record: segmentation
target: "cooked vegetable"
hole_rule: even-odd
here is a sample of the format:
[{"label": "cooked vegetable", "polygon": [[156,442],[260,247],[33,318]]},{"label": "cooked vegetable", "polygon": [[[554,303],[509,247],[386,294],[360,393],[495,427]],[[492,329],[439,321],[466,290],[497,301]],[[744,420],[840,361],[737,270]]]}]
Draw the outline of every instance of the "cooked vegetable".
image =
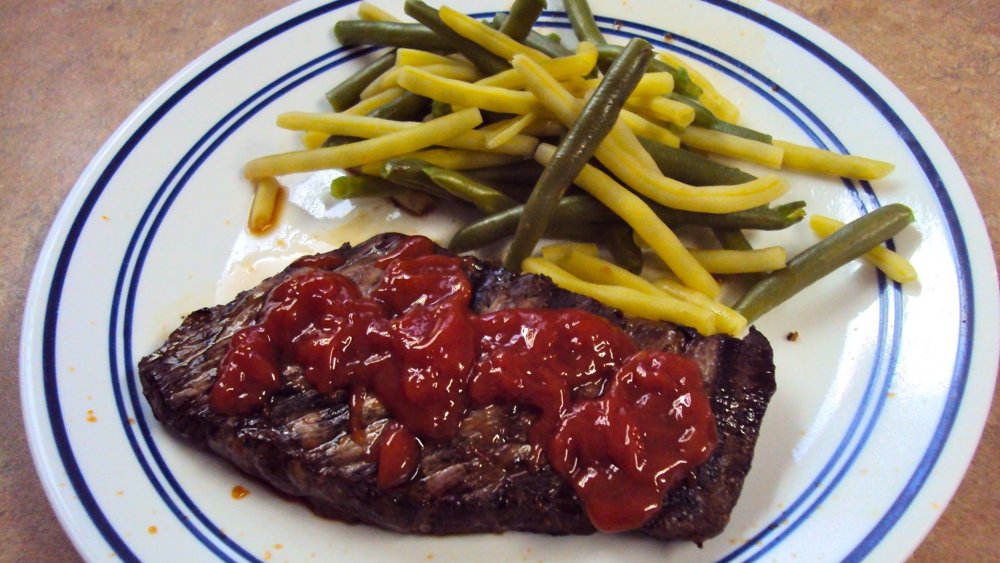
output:
[{"label": "cooked vegetable", "polygon": [[[666,226],[646,203],[640,198],[616,182],[606,174],[591,166],[585,165],[576,177],[576,183],[610,209],[631,227],[644,240],[650,245],[658,257],[688,286],[714,298],[719,294],[720,289],[717,282],[691,255],[670,228]],[[536,160],[549,167],[556,149],[550,145],[541,144],[536,152]]]},{"label": "cooked vegetable", "polygon": [[[521,205],[476,221],[467,225],[455,233],[448,246],[454,252],[464,252],[489,245],[515,232],[525,207]],[[553,228],[577,224],[587,225],[587,228],[592,230],[591,223],[615,220],[616,216],[605,207],[591,197],[576,195],[561,199],[553,212],[549,223]]]},{"label": "cooked vegetable", "polygon": [[546,7],[546,0],[515,0],[511,7],[509,15],[502,24],[498,26],[500,32],[519,42],[523,41],[532,30],[533,25],[542,12]]},{"label": "cooked vegetable", "polygon": [[694,148],[775,168],[781,168],[784,151],[781,147],[715,131],[694,126],[690,126],[685,129],[680,137],[682,144]]},{"label": "cooked vegetable", "polygon": [[[634,190],[665,206],[683,210],[716,213],[723,213],[748,209],[770,202],[788,190],[787,183],[775,176],[771,176],[736,185],[713,186],[697,188],[666,177],[639,159],[643,157],[652,159],[646,151],[625,149],[613,136],[619,133],[614,129],[612,135],[598,147],[595,153],[599,161],[607,167],[614,175],[623,180]],[[536,63],[527,59],[521,59],[520,70],[525,74],[528,88],[560,121],[569,126],[575,123],[580,112],[578,101],[557,81],[550,76]],[[626,127],[625,131],[635,144],[640,144]]]},{"label": "cooked vegetable", "polygon": [[486,140],[486,149],[494,149],[510,141],[533,122],[536,118],[535,114],[530,112],[512,120],[507,120],[505,126],[488,134]]},{"label": "cooked vegetable", "polygon": [[564,7],[572,27],[577,38],[581,41],[588,41],[597,45],[606,44],[607,42],[598,27],[589,6],[585,0],[564,0]]},{"label": "cooked vegetable", "polygon": [[471,84],[434,75],[424,71],[417,67],[407,67],[399,74],[399,84],[410,92],[446,103],[467,107],[476,107],[481,109],[504,113],[522,114],[527,113],[542,113],[544,109],[532,93],[476,84]]},{"label": "cooked vegetable", "polygon": [[425,115],[430,104],[430,99],[407,92],[397,98],[374,110],[367,115],[370,117],[406,121],[418,119]]},{"label": "cooked vegetable", "polygon": [[[421,160],[429,164],[453,170],[464,170],[503,165],[522,160],[521,157],[516,156],[459,149],[429,149],[398,155],[399,158],[409,158]],[[360,170],[363,174],[376,175],[383,164],[382,160],[363,165]]]},{"label": "cooked vegetable", "polygon": [[[632,96],[644,97],[665,95],[671,92],[674,84],[672,75],[667,72],[656,72],[654,73],[648,73],[643,76],[633,91]],[[583,91],[581,93],[594,89],[600,84],[602,78],[591,78],[580,82]]]},{"label": "cooked vegetable", "polygon": [[[651,46],[643,40],[633,39],[612,66],[592,96],[583,105],[576,120],[571,124],[566,124],[570,129],[545,163],[546,167],[527,203],[504,263],[507,268],[516,271],[524,259],[532,253],[535,246],[545,231],[551,213],[568,186],[584,167],[617,120],[618,113],[642,75],[647,61],[652,58]],[[526,68],[534,64],[535,73],[546,72],[536,63],[525,57],[518,56],[513,59],[514,67],[528,78]]]},{"label": "cooked vegetable", "polygon": [[395,55],[392,51],[381,56],[327,92],[325,97],[334,111],[342,111],[359,102],[361,92],[370,84],[395,65]]},{"label": "cooked vegetable", "polygon": [[620,115],[627,126],[634,132],[637,137],[652,140],[672,148],[678,148],[680,145],[680,138],[670,130],[660,126],[639,115],[627,110],[623,109]]},{"label": "cooked vegetable", "polygon": [[889,163],[857,156],[839,154],[821,149],[799,145],[784,141],[775,140],[774,144],[784,149],[785,155],[782,165],[785,168],[862,180],[871,180],[883,178],[894,170],[894,166]]},{"label": "cooked vegetable", "polygon": [[783,247],[768,247],[754,250],[702,249],[689,249],[693,257],[709,272],[713,274],[737,274],[767,272],[778,270],[786,267],[786,254]]},{"label": "cooked vegetable", "polygon": [[[302,131],[318,131],[336,135],[349,135],[364,138],[372,138],[413,128],[422,125],[418,122],[396,121],[363,116],[350,115],[343,113],[322,113],[289,112],[278,115],[277,125],[283,128]],[[478,130],[473,130],[439,143],[442,146],[467,150],[488,151],[504,154],[523,156],[531,156],[539,141],[535,138],[521,135],[515,135],[503,144],[492,148],[488,147],[489,134]]]},{"label": "cooked vegetable", "polygon": [[252,179],[263,177],[333,168],[349,168],[418,150],[422,148],[440,143],[474,128],[483,121],[478,109],[470,108],[404,130],[379,137],[345,145],[275,155],[258,158],[247,163],[244,170],[246,177]]},{"label": "cooked vegetable", "polygon": [[339,113],[350,115],[367,115],[381,107],[396,100],[406,94],[405,90],[398,88],[389,88],[377,94],[364,99]]},{"label": "cooked vegetable", "polygon": [[473,67],[470,63],[447,56],[422,50],[406,48],[401,48],[396,50],[396,67],[409,66],[424,66],[442,64],[459,64],[464,66]]},{"label": "cooked vegetable", "polygon": [[691,124],[695,116],[695,112],[693,108],[687,105],[662,96],[653,96],[649,97],[629,99],[626,105],[630,110],[664,121],[685,127]]},{"label": "cooked vegetable", "polygon": [[712,334],[714,330],[714,321],[712,312],[701,307],[664,295],[653,296],[630,288],[600,285],[580,280],[553,263],[541,258],[527,258],[522,265],[523,271],[547,276],[558,286],[570,291],[593,298],[607,305],[621,310],[626,314],[649,319],[669,321],[689,326],[704,334]]},{"label": "cooked vegetable", "polygon": [[362,101],[386,89],[397,87],[399,77],[404,68],[418,68],[423,72],[429,73],[444,78],[466,82],[471,82],[480,79],[480,73],[473,67],[455,62],[453,63],[428,65],[417,67],[410,67],[396,66],[370,85],[361,95]]},{"label": "cooked vegetable", "polygon": [[[594,68],[597,60],[597,49],[590,43],[581,43],[577,48],[576,53],[560,58],[547,60],[540,62],[543,68],[557,79],[562,80],[584,76]],[[524,87],[524,80],[522,74],[513,69],[482,79],[476,83],[481,86],[490,86],[515,90]]]},{"label": "cooked vegetable", "polygon": [[409,48],[430,51],[442,51],[453,50],[449,44],[427,26],[416,23],[409,23],[378,21],[350,20],[344,20],[336,23],[334,27],[334,35],[341,44],[349,46],[360,45],[374,45]]},{"label": "cooked vegetable", "polygon": [[491,53],[479,45],[463,37],[451,29],[441,19],[438,11],[419,0],[406,0],[404,7],[406,13],[431,30],[442,39],[449,49],[436,48],[428,50],[452,50],[460,53],[488,76],[509,69],[510,65],[503,59]]},{"label": "cooked vegetable", "polygon": [[743,171],[699,156],[689,151],[682,150],[646,139],[640,138],[640,142],[656,163],[661,172],[666,176],[694,186],[723,185],[735,185],[753,181],[755,177]]},{"label": "cooked vegetable", "polygon": [[426,162],[411,158],[398,158],[384,162],[378,170],[378,176],[386,181],[442,199],[453,201],[457,199],[430,180],[424,172],[424,168],[429,165]]},{"label": "cooked vegetable", "polygon": [[[573,52],[565,46],[558,40],[558,36],[553,37],[547,35],[543,35],[535,31],[531,31],[523,40],[525,44],[554,58],[569,56]],[[494,16],[493,23],[493,27],[501,28],[508,19],[508,15],[500,13]]]},{"label": "cooked vegetable", "polygon": [[442,21],[456,33],[502,59],[508,61],[515,55],[521,54],[539,62],[550,59],[547,55],[525,45],[505,34],[447,6],[442,6],[439,11],[439,15]]},{"label": "cooked vegetable", "polygon": [[683,60],[667,52],[660,52],[657,57],[665,63],[675,68],[683,70],[694,84],[702,90],[701,95],[697,97],[699,102],[722,120],[733,122],[739,120],[739,110],[734,104],[717,92],[714,86],[702,75]]},{"label": "cooked vegetable", "polygon": [[362,20],[371,21],[394,22],[400,21],[394,16],[382,9],[369,3],[363,1],[358,6],[358,15]]},{"label": "cooked vegetable", "polygon": [[716,328],[721,332],[733,335],[739,335],[747,326],[747,320],[740,314],[731,308],[696,291],[692,290],[677,282],[668,278],[663,278],[654,282],[657,287],[675,298],[709,309],[714,314]]},{"label": "cooked vegetable", "polygon": [[542,166],[532,160],[504,165],[465,170],[465,174],[477,180],[491,185],[504,184],[527,184],[534,185],[543,170]]},{"label": "cooked vegetable", "polygon": [[261,232],[265,230],[273,223],[279,194],[282,189],[274,177],[262,177],[256,183],[256,188],[254,197],[251,206],[248,223],[250,230],[254,232]]},{"label": "cooked vegetable", "polygon": [[790,260],[786,268],[766,276],[747,291],[734,308],[751,322],[793,296],[817,280],[850,261],[866,253],[893,236],[914,220],[910,208],[900,204],[891,204],[882,207],[853,221],[818,243],[810,247]]},{"label": "cooked vegetable", "polygon": [[486,185],[478,182],[458,172],[432,166],[425,166],[423,171],[431,181],[445,191],[459,199],[471,203],[482,212],[489,214],[494,214],[518,206],[519,202],[505,194]]},{"label": "cooked vegetable", "polygon": [[[676,68],[655,59],[648,64],[647,72],[669,72],[673,77],[675,83],[674,90],[676,92],[690,97],[696,99],[701,95],[702,89],[693,83],[684,69]],[[605,44],[598,44],[598,65],[602,70],[608,68],[613,61],[620,55],[622,48],[620,45]]]},{"label": "cooked vegetable", "polygon": [[354,176],[346,175],[334,179],[331,183],[330,192],[333,197],[339,199],[344,199],[374,197],[391,197],[408,189],[385,179],[369,176]]},{"label": "cooked vegetable", "polygon": [[[899,283],[908,283],[917,281],[917,274],[911,263],[906,259],[892,250],[880,245],[867,252],[864,257],[876,267],[883,272],[891,279]],[[820,215],[812,214],[809,223],[811,228],[817,236],[824,238],[828,237],[840,229],[844,227],[844,223],[834,219]]]},{"label": "cooked vegetable", "polygon": [[610,224],[606,230],[605,244],[613,259],[621,267],[632,274],[640,274],[643,268],[643,255],[642,250],[636,243],[634,239],[634,231],[626,224]]}]

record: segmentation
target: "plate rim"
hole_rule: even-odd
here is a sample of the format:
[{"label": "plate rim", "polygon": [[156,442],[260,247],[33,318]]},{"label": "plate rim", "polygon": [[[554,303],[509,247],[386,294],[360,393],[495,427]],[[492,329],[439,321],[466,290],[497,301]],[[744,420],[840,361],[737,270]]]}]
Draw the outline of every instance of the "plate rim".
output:
[{"label": "plate rim", "polygon": [[[273,20],[284,19],[286,14],[305,14],[307,7],[317,2],[303,2],[289,6],[269,15],[237,32],[191,62],[160,87],[129,116],[109,138],[87,166],[66,197],[48,233],[33,274],[25,311],[29,312],[33,304],[46,301],[40,297],[52,289],[52,279],[46,285],[46,278],[52,278],[53,255],[62,250],[67,238],[67,228],[83,206],[89,193],[85,191],[102,171],[106,170],[108,156],[114,148],[120,146],[143,115],[161,105],[172,89],[200,67],[208,67],[219,62],[219,56],[231,51],[230,46]],[[85,553],[82,542],[85,530],[77,530],[78,521],[68,521],[75,510],[55,486],[53,475],[42,450],[41,438],[51,439],[51,427],[49,434],[29,416],[36,409],[34,396],[25,381],[31,379],[36,342],[31,339],[38,331],[36,318],[26,313],[22,327],[21,352],[21,376],[22,406],[33,458],[48,497],[65,529],[80,552]],[[872,74],[889,84],[906,105],[903,109],[912,111],[921,120],[919,124],[924,137],[929,133],[931,137],[924,139],[940,146],[934,147],[935,161],[945,157],[958,173],[962,185],[956,186],[954,181],[943,187],[947,196],[970,197],[983,232],[970,232],[969,226],[963,225],[959,232],[967,240],[983,237],[989,247],[982,216],[975,204],[974,197],[950,152],[912,103],[876,69],[862,57],[828,33],[808,21],[778,6],[763,3],[765,8],[775,9],[794,19],[796,25],[806,24],[810,36],[834,41],[838,47],[853,55],[852,66],[859,62],[868,67],[861,71],[866,75]],[[972,456],[988,412],[991,399],[988,395],[976,426],[978,432],[957,479],[950,479],[954,482],[948,499],[958,486]],[[340,0],[321,4],[332,9],[355,3],[356,0]],[[700,0],[713,5],[735,5],[756,14],[752,9],[724,0]],[[969,298],[974,308],[979,299],[979,293],[974,286]],[[956,411],[966,416],[975,415],[965,408],[966,401]],[[948,434],[941,448],[955,444]],[[914,548],[923,539],[923,533],[913,541]],[[970,283],[979,277],[970,269]],[[970,349],[970,363],[976,356],[976,349]],[[970,379],[973,373],[971,362],[968,371]],[[928,472],[933,475],[936,471],[936,464]],[[935,518],[930,520],[927,529],[934,525]],[[54,481],[46,483],[45,474]],[[961,189],[958,194],[952,193],[956,189]],[[775,16],[759,14],[766,18]],[[889,109],[898,107],[896,102]],[[996,320],[996,313],[989,317]],[[905,124],[912,124],[909,118]],[[960,398],[964,398],[964,388]],[[995,376],[991,380],[995,385]]]}]

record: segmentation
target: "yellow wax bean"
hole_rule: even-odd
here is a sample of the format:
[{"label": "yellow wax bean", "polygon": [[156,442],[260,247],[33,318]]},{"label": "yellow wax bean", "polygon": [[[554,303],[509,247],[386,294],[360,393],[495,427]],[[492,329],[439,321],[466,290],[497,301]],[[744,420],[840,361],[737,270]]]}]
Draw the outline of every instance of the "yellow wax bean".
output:
[{"label": "yellow wax bean", "polygon": [[447,6],[442,6],[439,10],[439,14],[442,21],[455,32],[465,38],[476,43],[492,53],[508,61],[515,55],[521,54],[540,62],[551,59],[548,56],[515,40],[503,33]]},{"label": "yellow wax bean", "polygon": [[244,174],[249,179],[334,168],[350,168],[412,152],[437,144],[472,130],[482,122],[482,116],[476,108],[469,108],[404,130],[384,135],[380,137],[334,147],[328,147],[261,157],[248,162],[244,168]]},{"label": "yellow wax bean", "polygon": [[781,167],[828,175],[864,180],[871,180],[883,178],[894,170],[894,165],[889,163],[857,156],[839,154],[816,148],[804,146],[784,141],[774,140],[773,144],[782,148],[785,152]]},{"label": "yellow wax bean", "polygon": [[[719,294],[720,289],[714,278],[695,260],[669,227],[664,224],[650,207],[640,198],[616,182],[606,174],[587,164],[576,178],[575,183],[596,198],[629,225],[640,236],[649,243],[656,254],[684,284],[713,298]],[[541,143],[535,153],[536,161],[547,166],[555,151],[555,146]]]},{"label": "yellow wax bean", "polygon": [[370,21],[399,22],[400,20],[391,14],[380,8],[368,2],[361,2],[358,7],[358,15],[363,20]]},{"label": "yellow wax bean", "polygon": [[401,72],[398,80],[402,87],[416,94],[446,103],[467,107],[477,107],[485,110],[522,115],[528,113],[544,113],[544,108],[531,93],[475,84],[471,84],[434,75],[424,71],[417,67],[406,67]]},{"label": "yellow wax bean", "polygon": [[[406,122],[340,113],[320,113],[288,112],[278,116],[277,123],[279,127],[295,130],[324,132],[331,135],[343,135],[364,138],[373,138],[413,128],[422,124],[418,122]],[[492,147],[488,146],[491,134],[480,130],[473,130],[440,142],[441,146],[470,150],[495,152],[526,157],[531,156],[538,143],[537,138],[515,134],[503,143]]]},{"label": "yellow wax bean", "polygon": [[709,272],[715,274],[738,274],[768,272],[783,269],[786,264],[786,253],[783,247],[768,247],[759,249],[749,250],[703,249],[689,249],[693,257]]},{"label": "yellow wax bean", "polygon": [[747,319],[731,308],[696,291],[692,290],[669,278],[664,278],[654,282],[657,287],[676,298],[711,310],[715,316],[715,324],[719,331],[736,336],[742,333],[748,323]]},{"label": "yellow wax bean", "polygon": [[554,264],[542,258],[526,258],[522,264],[522,271],[547,276],[558,286],[570,291],[593,298],[628,315],[650,319],[667,321],[689,326],[706,335],[712,334],[715,330],[712,312],[708,310],[668,296],[654,296],[628,288],[595,284],[581,280]]},{"label": "yellow wax bean", "polygon": [[778,146],[695,126],[688,126],[680,136],[681,144],[694,148],[759,164],[773,168],[781,168],[784,153],[784,149]]}]

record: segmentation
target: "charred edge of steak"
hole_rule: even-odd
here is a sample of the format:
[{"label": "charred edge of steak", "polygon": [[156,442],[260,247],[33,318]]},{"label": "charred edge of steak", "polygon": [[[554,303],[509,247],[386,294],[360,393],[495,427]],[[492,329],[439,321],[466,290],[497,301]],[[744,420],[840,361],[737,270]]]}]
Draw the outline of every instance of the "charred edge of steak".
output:
[{"label": "charred edge of steak", "polygon": [[[491,406],[468,412],[456,437],[445,443],[425,443],[417,479],[389,490],[379,490],[375,483],[377,467],[349,436],[347,394],[320,395],[304,382],[300,368],[289,366],[285,372],[286,384],[260,412],[244,417],[219,416],[208,407],[208,395],[232,333],[255,322],[271,289],[303,266],[297,263],[226,304],[193,312],[157,351],[140,361],[139,372],[145,394],[158,421],[215,452],[244,471],[264,479],[285,493],[305,498],[319,514],[350,522],[363,522],[399,532],[445,534],[516,530],[557,534],[588,534],[594,531],[571,486],[547,467],[537,468],[530,463],[527,430],[532,416],[517,407]],[[723,531],[750,466],[762,416],[775,387],[771,348],[765,338],[754,329],[742,340],[719,335],[706,338],[683,326],[627,318],[593,300],[559,289],[545,277],[516,274],[469,257],[464,260],[474,288],[473,309],[480,314],[514,307],[577,308],[605,317],[629,333],[640,347],[683,354],[699,363],[718,426],[719,445],[709,460],[691,472],[682,483],[667,494],[661,513],[640,531],[659,539],[688,539],[699,543]],[[332,251],[346,262],[333,270],[352,279],[366,294],[382,277],[374,261],[390,252],[404,236],[390,233],[377,236],[362,244]],[[370,398],[363,411],[369,442],[375,441],[388,416],[377,400]]]}]

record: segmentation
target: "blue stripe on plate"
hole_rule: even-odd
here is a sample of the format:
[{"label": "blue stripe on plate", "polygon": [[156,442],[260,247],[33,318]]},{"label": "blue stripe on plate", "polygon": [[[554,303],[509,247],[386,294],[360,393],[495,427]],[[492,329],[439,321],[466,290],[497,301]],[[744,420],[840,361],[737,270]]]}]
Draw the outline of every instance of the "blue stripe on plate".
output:
[{"label": "blue stripe on plate", "polygon": [[[264,37],[271,37],[303,21],[334,9],[336,7],[354,2],[337,2],[318,8],[316,10],[299,16],[246,43],[241,49],[236,50],[214,64],[218,65],[222,63],[217,69],[214,65],[205,71],[182,88],[182,90],[166,101],[163,106],[160,106],[150,119],[144,122],[119,153],[112,160],[104,171],[94,189],[88,195],[83,207],[77,216],[71,228],[70,235],[67,236],[67,242],[64,246],[57,265],[57,272],[65,273],[68,263],[72,255],[72,251],[79,236],[79,233],[97,199],[107,183],[107,182],[121,164],[125,157],[127,157],[138,141],[140,140],[156,122],[180,99],[196,87],[198,84],[250,48],[242,49],[252,44],[254,46],[264,41]],[[67,465],[67,455],[64,455],[64,452],[68,452],[69,463],[73,465],[75,472],[81,478],[79,484],[74,482],[74,486],[82,501],[84,496],[89,496],[92,501],[93,498],[88,489],[86,490],[86,483],[83,480],[78,467],[76,467],[75,459],[73,459],[72,451],[65,436],[65,428],[61,426],[61,413],[58,413],[58,393],[55,387],[54,361],[47,363],[43,360],[43,366],[50,369],[46,369],[46,399],[50,407],[50,420],[59,419],[53,423],[54,434],[57,435],[57,447],[59,447],[60,453],[66,466]],[[50,334],[53,338],[46,338],[46,344],[52,342],[52,350],[51,353],[47,351],[43,352],[46,360],[54,358],[54,336],[55,336],[55,325],[56,325],[58,297],[62,293],[62,276],[57,275],[52,287],[50,288],[49,306],[46,312],[45,333],[48,337]],[[97,518],[94,518],[94,512],[85,503],[85,508],[88,508],[88,512],[106,538],[109,538],[109,542],[114,546],[108,533],[116,539],[123,549],[127,551],[127,548],[121,543],[120,539],[107,522],[96,503],[93,503],[98,517],[105,524],[103,529]],[[954,385],[949,399],[949,403],[956,402],[951,412],[951,423],[953,423],[954,411],[957,411],[958,404],[961,398],[961,389],[954,388]],[[961,238],[960,226],[952,220],[955,218],[953,209],[950,215],[946,213],[950,220],[949,225],[951,227],[953,237]],[[924,166],[925,173],[928,171],[927,165],[933,170],[933,167],[924,151],[917,145],[918,152],[923,155],[923,159],[918,155],[918,160],[921,160],[923,166],[925,163],[927,166]],[[937,177],[937,184],[932,180],[940,200],[942,196],[947,197],[939,177]],[[130,394],[133,396],[133,400],[137,399],[134,391],[134,377],[129,378]],[[904,137],[912,150],[915,143],[911,133],[910,137]],[[910,499],[926,477],[926,472],[920,480],[916,487],[910,494]],[[971,277],[966,270],[962,273],[971,288]],[[58,444],[61,430],[64,447],[59,447]],[[963,305],[969,306],[967,302],[968,294],[963,294]],[[959,240],[956,244],[964,250],[964,241]],[[891,108],[885,102],[880,100],[885,109],[888,109],[891,112]],[[951,209],[950,200],[947,203],[942,202],[945,207]],[[947,437],[947,429],[940,440],[943,442]],[[966,342],[968,334],[964,332],[960,335],[966,337],[961,341]],[[717,5],[726,4],[729,5],[727,2],[711,2]],[[131,357],[131,350],[126,346],[126,353]],[[905,490],[899,497],[902,499],[908,493]],[[792,32],[799,39],[807,43],[809,42]],[[901,126],[902,123],[898,116],[895,117]],[[133,284],[139,278],[136,276],[133,279]],[[967,370],[967,355],[964,364]],[[900,514],[905,511],[905,506],[902,507]],[[53,401],[55,403],[55,411],[52,408]],[[738,5],[732,5],[733,8],[740,8]],[[81,494],[81,488],[87,495]],[[131,330],[125,331],[128,336]],[[964,374],[961,380],[964,385]],[[141,266],[136,270],[137,273],[141,269]],[[212,72],[206,75],[205,73],[211,70]],[[291,26],[292,22],[299,22]],[[126,323],[130,327],[130,320]],[[123,271],[128,266],[123,266]],[[875,544],[881,537],[875,540]],[[148,247],[148,243],[143,246]],[[47,376],[51,373],[51,378]],[[50,398],[50,394],[55,398]],[[946,427],[950,429],[950,424]],[[788,37],[788,34],[782,34]],[[801,44],[801,41],[795,41]],[[184,94],[178,97],[178,94]],[[148,435],[145,436],[148,441]],[[130,292],[134,296],[134,292]],[[928,472],[930,468],[926,468]],[[766,27],[771,27],[769,24]],[[131,315],[126,315],[130,318]],[[891,528],[891,523],[888,528]],[[757,16],[763,18],[763,16]]]},{"label": "blue stripe on plate", "polygon": [[294,17],[253,38],[219,59],[182,86],[151,114],[122,145],[105,167],[84,199],[67,232],[65,240],[57,258],[47,299],[42,332],[42,378],[46,407],[55,445],[71,486],[86,513],[117,556],[126,561],[137,561],[136,557],[110,523],[93,495],[81,471],[67,433],[58,393],[57,360],[56,345],[59,307],[67,273],[82,230],[110,180],[138,144],[171,109],[206,80],[233,61],[271,38],[312,19],[356,0],[339,0]]}]

